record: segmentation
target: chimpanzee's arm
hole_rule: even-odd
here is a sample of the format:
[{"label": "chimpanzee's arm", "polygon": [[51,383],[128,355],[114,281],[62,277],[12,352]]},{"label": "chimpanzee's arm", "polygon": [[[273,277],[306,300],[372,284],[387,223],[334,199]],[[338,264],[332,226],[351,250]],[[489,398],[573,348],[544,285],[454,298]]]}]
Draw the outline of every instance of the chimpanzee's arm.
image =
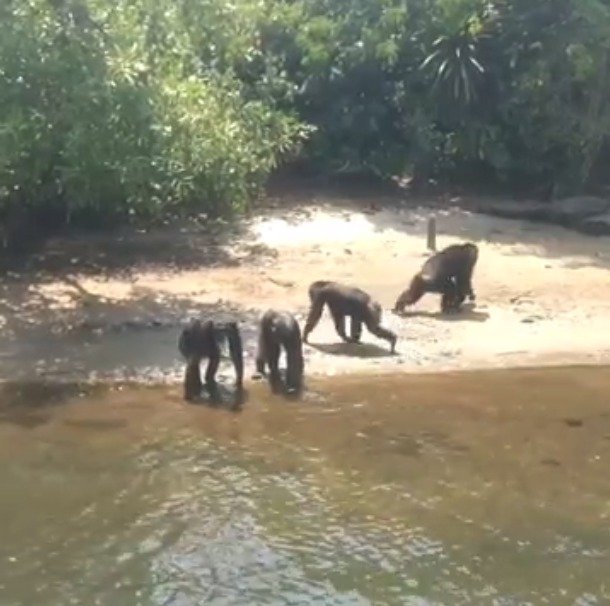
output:
[{"label": "chimpanzee's arm", "polygon": [[311,307],[307,318],[303,333],[303,341],[306,342],[309,334],[315,327],[319,321],[322,314],[325,302],[325,298],[321,292],[318,291],[313,294]]},{"label": "chimpanzee's arm", "polygon": [[239,388],[241,388],[243,383],[243,348],[242,341],[238,326],[234,321],[227,324],[227,339],[228,339],[230,355],[233,363],[236,375],[236,383]]}]

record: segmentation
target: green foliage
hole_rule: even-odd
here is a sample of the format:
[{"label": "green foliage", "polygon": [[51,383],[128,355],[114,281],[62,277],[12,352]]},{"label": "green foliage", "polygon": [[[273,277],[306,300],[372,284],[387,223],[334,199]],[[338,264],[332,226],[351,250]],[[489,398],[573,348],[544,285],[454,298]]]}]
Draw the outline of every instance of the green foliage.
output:
[{"label": "green foliage", "polygon": [[[224,18],[215,11],[221,4],[155,0],[80,3],[67,0],[30,0],[3,4],[0,17],[0,206],[5,218],[26,208],[33,211],[53,205],[66,219],[109,220],[131,216],[155,218],[174,213],[194,211],[220,214],[243,209],[281,157],[295,149],[308,130],[289,112],[280,110],[262,99],[252,99],[243,94],[244,84],[228,69],[206,66],[186,24],[189,6],[204,12],[208,23]],[[235,35],[230,29],[224,32],[231,44]],[[225,44],[223,54],[232,49]]]},{"label": "green foliage", "polygon": [[326,171],[368,171],[387,176],[412,172],[423,178],[443,174],[455,177],[472,168],[511,184],[554,182],[566,191],[585,187],[610,146],[610,2],[606,0],[258,0],[6,0],[0,3],[0,223],[8,224],[16,214],[94,223],[139,218],[150,220],[186,213],[224,214],[243,210],[278,164],[301,156]]}]

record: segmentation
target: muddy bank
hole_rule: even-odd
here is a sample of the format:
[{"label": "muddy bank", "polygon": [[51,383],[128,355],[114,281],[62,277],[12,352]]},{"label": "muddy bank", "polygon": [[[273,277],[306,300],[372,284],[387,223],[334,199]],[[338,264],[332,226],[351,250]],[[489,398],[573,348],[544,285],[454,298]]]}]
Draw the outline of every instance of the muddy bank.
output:
[{"label": "muddy bank", "polygon": [[[452,206],[400,204],[394,199],[366,194],[357,198],[294,197],[268,200],[268,208],[228,230],[192,223],[147,233],[54,240],[26,267],[5,277],[0,286],[0,376],[13,378],[41,376],[70,380],[76,378],[175,381],[181,372],[176,343],[180,325],[191,315],[231,316],[240,318],[246,341],[247,367],[251,371],[255,345],[254,324],[260,312],[271,306],[292,310],[302,319],[307,309],[307,287],[313,280],[326,278],[351,282],[372,293],[384,306],[384,323],[399,334],[398,354],[390,357],[385,344],[365,332],[361,346],[339,344],[326,314],[310,338],[311,346],[306,347],[307,373],[328,375],[352,372],[413,372],[573,363],[610,362],[610,237],[589,237],[560,227],[482,215]],[[396,297],[425,259],[425,225],[431,212],[437,216],[439,248],[460,240],[473,240],[480,248],[480,259],[475,275],[477,306],[457,316],[440,317],[438,297],[426,296],[403,319],[388,312]]]}]

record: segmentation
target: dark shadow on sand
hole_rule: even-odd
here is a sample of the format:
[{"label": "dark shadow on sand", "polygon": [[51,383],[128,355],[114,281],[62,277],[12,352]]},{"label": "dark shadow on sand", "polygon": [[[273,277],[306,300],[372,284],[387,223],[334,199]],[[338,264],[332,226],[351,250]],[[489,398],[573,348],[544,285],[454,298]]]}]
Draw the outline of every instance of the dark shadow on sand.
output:
[{"label": "dark shadow on sand", "polygon": [[465,307],[460,310],[461,311],[449,313],[424,311],[408,311],[400,312],[394,311],[393,313],[398,316],[406,319],[416,317],[430,318],[446,322],[486,322],[490,317],[490,313],[483,311],[478,311],[470,307]]},{"label": "dark shadow on sand", "polygon": [[387,349],[371,343],[351,343],[339,342],[326,344],[318,343],[309,343],[310,346],[324,353],[331,355],[343,355],[352,357],[369,358],[376,358],[389,357],[395,355]]}]

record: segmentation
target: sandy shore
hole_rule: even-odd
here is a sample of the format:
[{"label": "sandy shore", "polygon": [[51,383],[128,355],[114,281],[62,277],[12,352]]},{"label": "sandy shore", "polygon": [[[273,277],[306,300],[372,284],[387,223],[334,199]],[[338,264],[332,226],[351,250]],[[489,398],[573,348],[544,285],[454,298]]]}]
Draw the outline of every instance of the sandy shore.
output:
[{"label": "sandy shore", "polygon": [[[324,374],[352,372],[423,371],[610,362],[610,238],[589,237],[552,226],[489,217],[454,208],[436,209],[380,204],[381,211],[364,200],[317,200],[269,209],[244,222],[230,240],[192,226],[121,238],[92,238],[53,241],[31,267],[7,277],[1,285],[0,373],[3,377],[20,375],[165,377],[175,380],[180,366],[175,346],[179,325],[191,315],[211,313],[236,314],[242,319],[249,358],[254,352],[254,320],[268,306],[292,310],[302,319],[307,311],[307,286],[315,279],[333,279],[351,283],[369,291],[384,307],[384,323],[399,334],[398,354],[390,357],[386,344],[364,331],[362,346],[339,344],[327,312],[306,347],[308,373]],[[402,318],[390,313],[394,300],[426,258],[426,220],[432,211],[438,219],[438,248],[467,239],[478,243],[480,255],[474,278],[477,306],[450,317],[438,314],[439,296],[427,295]]]}]

